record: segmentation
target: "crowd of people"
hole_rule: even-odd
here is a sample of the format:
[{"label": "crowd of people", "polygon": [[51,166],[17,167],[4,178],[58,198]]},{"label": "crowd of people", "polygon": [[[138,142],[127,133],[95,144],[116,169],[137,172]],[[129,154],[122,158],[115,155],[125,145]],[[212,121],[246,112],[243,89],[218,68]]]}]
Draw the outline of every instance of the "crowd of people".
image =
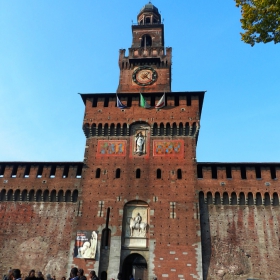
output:
[{"label": "crowd of people", "polygon": [[[37,274],[37,278],[35,275],[35,270],[31,270],[26,278],[21,273],[20,269],[10,269],[7,275],[4,275],[3,280],[56,280],[56,276],[55,275],[51,276],[50,274],[47,274],[45,278],[41,271],[40,270]],[[70,276],[67,280],[99,280],[94,270],[90,271],[89,278],[87,279],[87,278],[84,274],[84,270],[82,269],[78,269],[77,267],[73,267],[71,270]],[[60,278],[62,279],[60,280],[66,280],[65,276],[64,276]]]},{"label": "crowd of people", "polygon": [[[7,275],[4,275],[3,280],[56,280],[56,279],[55,275],[51,276],[50,274],[46,274],[46,279],[40,270],[37,274],[37,278],[35,275],[35,270],[31,270],[26,278],[21,273],[20,269],[10,269]],[[70,276],[67,280],[99,280],[94,270],[90,271],[88,279],[87,278],[84,274],[84,270],[82,269],[78,269],[77,267],[73,267],[70,272]],[[122,273],[118,273],[117,280],[123,280]],[[130,275],[128,280],[135,280],[133,276],[134,275]],[[66,280],[66,278],[65,276],[61,277],[61,280]],[[154,276],[153,280],[157,280],[156,276],[155,278]],[[115,280],[113,277],[111,280]],[[138,279],[136,280],[140,280],[142,279]]]}]

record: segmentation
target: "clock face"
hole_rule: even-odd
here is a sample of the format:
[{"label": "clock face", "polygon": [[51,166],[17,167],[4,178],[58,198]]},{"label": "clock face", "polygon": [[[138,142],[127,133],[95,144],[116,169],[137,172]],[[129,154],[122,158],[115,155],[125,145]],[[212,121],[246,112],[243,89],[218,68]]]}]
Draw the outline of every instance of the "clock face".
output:
[{"label": "clock face", "polygon": [[137,68],[136,68],[133,73],[132,76],[132,80],[137,84],[140,86],[147,86],[153,84],[157,79],[158,75],[157,73],[152,67],[148,66],[141,66]]}]

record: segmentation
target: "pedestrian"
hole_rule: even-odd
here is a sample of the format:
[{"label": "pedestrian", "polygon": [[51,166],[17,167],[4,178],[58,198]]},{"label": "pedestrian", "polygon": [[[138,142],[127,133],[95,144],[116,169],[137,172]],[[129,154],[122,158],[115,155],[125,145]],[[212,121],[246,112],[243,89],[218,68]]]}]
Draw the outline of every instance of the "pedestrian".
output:
[{"label": "pedestrian", "polygon": [[84,275],[84,270],[82,269],[78,269],[78,272],[79,280],[87,280],[85,276]]},{"label": "pedestrian", "polygon": [[48,280],[52,280],[50,273],[49,275],[48,273],[46,277],[47,279]]},{"label": "pedestrian", "polygon": [[78,268],[77,267],[73,267],[71,270],[70,274],[71,280],[79,280],[79,276],[77,275],[78,273]]},{"label": "pedestrian", "polygon": [[94,270],[93,270],[91,271],[90,272],[90,280],[99,280],[99,279],[96,274]]},{"label": "pedestrian", "polygon": [[43,275],[41,271],[40,270],[37,274],[37,280],[44,280],[44,279]]},{"label": "pedestrian", "polygon": [[29,273],[29,275],[24,279],[27,280],[37,280],[37,278],[35,276],[35,271],[33,268]]},{"label": "pedestrian", "polygon": [[12,272],[11,276],[12,274],[12,279],[15,280],[21,280],[21,271],[18,269],[14,269],[13,268]]}]

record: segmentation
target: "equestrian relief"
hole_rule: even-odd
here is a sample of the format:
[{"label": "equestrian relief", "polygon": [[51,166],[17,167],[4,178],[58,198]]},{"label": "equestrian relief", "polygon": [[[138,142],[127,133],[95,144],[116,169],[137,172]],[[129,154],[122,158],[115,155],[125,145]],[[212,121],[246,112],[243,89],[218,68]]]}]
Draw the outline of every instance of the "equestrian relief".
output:
[{"label": "equestrian relief", "polygon": [[148,229],[148,225],[147,223],[142,221],[142,217],[139,212],[138,214],[134,217],[128,218],[128,220],[130,231],[130,237],[146,237],[147,229]]}]

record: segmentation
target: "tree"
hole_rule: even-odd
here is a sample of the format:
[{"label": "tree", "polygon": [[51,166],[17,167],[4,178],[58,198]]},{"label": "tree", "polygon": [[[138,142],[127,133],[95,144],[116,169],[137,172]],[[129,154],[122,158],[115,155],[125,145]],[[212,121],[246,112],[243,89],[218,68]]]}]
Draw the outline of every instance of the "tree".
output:
[{"label": "tree", "polygon": [[235,0],[237,7],[241,7],[241,13],[242,17],[240,21],[241,21],[241,25],[245,32],[241,33],[242,41],[251,45],[252,47],[256,43],[261,43],[259,42],[267,43],[273,41],[276,43],[280,42],[280,0]]}]

